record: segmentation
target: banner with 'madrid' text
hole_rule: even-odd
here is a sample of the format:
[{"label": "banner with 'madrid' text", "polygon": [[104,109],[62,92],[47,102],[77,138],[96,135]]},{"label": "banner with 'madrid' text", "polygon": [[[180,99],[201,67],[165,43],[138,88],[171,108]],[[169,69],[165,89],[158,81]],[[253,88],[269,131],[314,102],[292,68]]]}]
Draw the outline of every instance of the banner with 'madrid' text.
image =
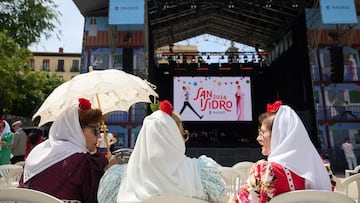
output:
[{"label": "banner with 'madrid' text", "polygon": [[144,24],[144,12],[145,14],[144,5],[144,0],[110,0],[109,3],[109,24],[115,24],[113,25],[124,24]]}]

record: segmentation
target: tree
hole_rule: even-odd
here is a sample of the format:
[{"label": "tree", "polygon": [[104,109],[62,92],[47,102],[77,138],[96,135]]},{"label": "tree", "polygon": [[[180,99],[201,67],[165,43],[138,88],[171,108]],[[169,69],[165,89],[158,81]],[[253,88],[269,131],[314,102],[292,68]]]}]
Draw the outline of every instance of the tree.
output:
[{"label": "tree", "polygon": [[28,59],[31,53],[25,48],[19,48],[18,44],[17,44],[10,38],[8,38],[5,32],[0,32],[0,75],[1,79],[0,86],[1,91],[0,92],[0,113],[2,115],[4,108],[6,112],[13,104],[13,101],[17,99],[18,95],[18,85],[16,82],[16,77],[19,77],[20,74],[24,74],[24,68],[28,63]]},{"label": "tree", "polygon": [[14,102],[10,111],[12,114],[27,117],[31,117],[40,106],[49,94],[58,86],[64,82],[63,78],[56,75],[51,75],[47,72],[43,71],[37,72],[39,71],[28,71],[22,78],[18,78],[19,88],[19,95]]},{"label": "tree", "polygon": [[7,113],[21,116],[30,117],[32,116],[34,112],[50,93],[58,86],[64,82],[63,78],[56,75],[51,75],[47,72],[43,71],[39,72],[33,71],[28,67],[29,61],[31,54],[26,48],[21,48],[11,39],[6,36],[6,33],[0,32],[0,76],[1,80],[0,85],[0,118],[2,113]]},{"label": "tree", "polygon": [[56,28],[55,23],[59,23],[58,16],[62,14],[56,10],[58,6],[54,2],[53,0],[0,0],[0,31],[7,30],[7,36],[11,38],[18,44],[22,47],[28,47],[30,44],[38,42],[40,39],[41,35],[43,35],[47,38],[49,38]]},{"label": "tree", "polygon": [[3,113],[13,114],[22,116],[31,117],[35,109],[43,102],[46,97],[52,90],[63,82],[63,79],[56,76],[51,76],[46,72],[33,72],[28,66],[31,55],[27,48],[30,44],[38,42],[43,34],[45,38],[49,38],[56,28],[55,23],[59,23],[58,18],[61,13],[56,10],[58,6],[51,0],[0,0],[0,89],[0,118]]}]

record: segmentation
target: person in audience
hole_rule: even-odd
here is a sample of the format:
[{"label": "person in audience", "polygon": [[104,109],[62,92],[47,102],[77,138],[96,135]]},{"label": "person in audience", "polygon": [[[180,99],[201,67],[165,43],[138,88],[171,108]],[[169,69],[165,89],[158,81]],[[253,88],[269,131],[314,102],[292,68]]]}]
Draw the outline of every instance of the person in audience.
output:
[{"label": "person in audience", "polygon": [[341,147],[344,152],[345,157],[348,164],[348,169],[353,170],[357,165],[357,160],[356,156],[354,152],[354,148],[352,144],[351,145],[350,137],[349,139],[348,137],[344,139],[344,142]]},{"label": "person in audience", "polygon": [[13,133],[12,133],[9,125],[7,121],[3,120],[0,120],[0,165],[10,164],[11,150],[13,137]]},{"label": "person in audience", "polygon": [[230,198],[229,202],[255,202],[264,203],[268,202],[275,196],[289,191],[305,189],[326,190],[331,191],[332,188],[329,175],[319,154],[312,143],[306,130],[301,120],[294,110],[290,107],[282,104],[282,101],[277,101],[273,104],[267,104],[267,112],[260,115],[259,118],[260,126],[257,140],[261,146],[263,155],[267,157],[267,161],[261,160],[255,163],[251,168],[248,180],[238,192],[235,198]]},{"label": "person in audience", "polygon": [[203,155],[198,158],[190,158],[185,155],[185,143],[188,138],[188,133],[183,127],[179,114],[173,112],[172,104],[166,100],[159,103],[161,108],[145,118],[134,148],[127,165],[115,165],[105,172],[100,181],[98,193],[98,198],[100,202],[116,202],[120,203],[129,202],[139,202],[154,196],[161,195],[178,195],[199,198],[211,202],[222,202],[226,191],[225,181],[221,178],[216,162],[212,159]]},{"label": "person in audience", "polygon": [[27,137],[26,146],[25,160],[32,149],[37,145],[44,141],[44,137],[42,135],[42,131],[40,129],[34,128],[34,130],[33,128]]},{"label": "person in audience", "polygon": [[12,126],[14,132],[13,136],[12,149],[11,147],[13,157],[11,159],[11,163],[14,164],[17,162],[22,161],[24,161],[25,157],[26,144],[27,136],[25,132],[22,128],[23,126],[22,121],[18,120],[13,123]]},{"label": "person in audience", "polygon": [[114,157],[106,157],[96,152],[96,146],[100,133],[100,122],[103,118],[102,111],[98,109],[92,109],[90,101],[80,97],[78,106],[73,106],[64,111],[54,122],[51,127],[49,133],[49,138],[32,149],[25,162],[24,172],[20,182],[19,187],[32,189],[44,192],[54,196],[67,202],[97,203],[97,192],[99,181],[105,170],[116,162]]},{"label": "person in audience", "polygon": [[[106,132],[108,143],[109,146],[108,146],[107,146],[105,137],[104,132],[104,131],[101,127],[100,139],[98,141],[98,152],[102,153],[105,157],[107,155],[108,151],[112,151],[111,149],[112,147],[116,142],[117,141],[113,134],[109,132],[106,126],[104,126]],[[108,148],[109,147],[109,150]]]}]

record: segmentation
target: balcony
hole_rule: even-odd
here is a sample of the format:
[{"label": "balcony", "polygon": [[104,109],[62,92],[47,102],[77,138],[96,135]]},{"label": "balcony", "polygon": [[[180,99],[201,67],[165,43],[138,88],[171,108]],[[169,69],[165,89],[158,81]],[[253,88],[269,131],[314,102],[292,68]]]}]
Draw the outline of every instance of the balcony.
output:
[{"label": "balcony", "polygon": [[[353,69],[351,68],[347,65],[345,65],[344,70],[343,82],[346,83],[348,83],[359,82],[360,74],[360,67],[357,67]],[[327,82],[331,82],[331,76],[330,67],[326,68],[323,68],[322,71],[321,77],[322,81]],[[312,67],[312,69],[313,81],[317,82],[320,81],[320,76],[319,67]]]},{"label": "balcony", "polygon": [[329,106],[323,107],[325,106],[319,106],[315,107],[316,112],[318,120],[330,120],[334,122],[359,122],[360,120],[360,105],[352,105],[350,106]]}]

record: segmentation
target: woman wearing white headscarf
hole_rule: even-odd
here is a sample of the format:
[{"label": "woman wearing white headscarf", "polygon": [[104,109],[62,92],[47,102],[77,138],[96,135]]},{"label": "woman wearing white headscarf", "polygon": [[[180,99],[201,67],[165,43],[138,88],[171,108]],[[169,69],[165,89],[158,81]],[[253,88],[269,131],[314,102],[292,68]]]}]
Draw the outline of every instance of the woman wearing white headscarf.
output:
[{"label": "woman wearing white headscarf", "polygon": [[25,162],[24,174],[20,181],[20,187],[38,190],[52,195],[67,202],[98,203],[96,194],[99,181],[107,165],[111,163],[111,158],[109,162],[102,154],[96,152],[96,146],[100,133],[100,122],[103,118],[101,110],[97,109],[92,109],[90,101],[81,97],[79,100],[79,106],[74,106],[67,109],[55,120],[50,129],[49,134],[49,139],[37,145],[29,154]]},{"label": "woman wearing white headscarf", "polygon": [[243,187],[238,193],[235,202],[260,203],[265,203],[271,200],[274,196],[288,191],[305,189],[326,190],[331,191],[331,184],[329,174],[326,169],[320,156],[313,145],[305,128],[301,120],[294,110],[287,106],[282,104],[280,100],[271,105],[268,104],[267,112],[260,115],[259,120],[261,125],[257,139],[262,148],[262,154],[268,157],[268,161],[261,160],[254,164],[250,171],[250,175],[247,181]]},{"label": "woman wearing white headscarf", "polygon": [[3,120],[0,120],[0,134],[1,132],[0,139],[0,165],[9,164],[10,164],[11,149],[13,138],[13,134],[11,131],[11,129],[7,121]]},{"label": "woman wearing white headscarf", "polygon": [[160,103],[160,110],[154,112],[145,118],[133,151],[130,157],[127,167],[119,165],[113,166],[105,173],[100,182],[98,194],[98,198],[100,202],[116,202],[120,203],[139,202],[154,196],[161,195],[177,195],[191,197],[195,197],[212,202],[220,202],[225,194],[225,183],[222,179],[216,166],[216,162],[210,158],[203,156],[199,158],[190,158],[185,155],[185,139],[182,137],[187,134],[181,123],[180,116],[176,113],[172,111],[172,104],[168,101],[164,101]]}]

